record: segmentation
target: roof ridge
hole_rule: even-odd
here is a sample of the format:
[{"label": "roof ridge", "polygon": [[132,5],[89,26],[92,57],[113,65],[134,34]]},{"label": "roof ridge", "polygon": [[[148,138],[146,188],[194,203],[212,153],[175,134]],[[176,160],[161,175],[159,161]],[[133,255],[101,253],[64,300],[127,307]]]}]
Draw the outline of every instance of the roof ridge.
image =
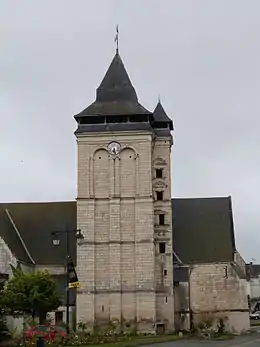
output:
[{"label": "roof ridge", "polygon": [[215,196],[211,197],[213,196],[205,197],[172,197],[171,200],[211,200],[216,199],[214,200],[219,199],[229,199],[232,197],[229,195],[227,196]]},{"label": "roof ridge", "polygon": [[31,204],[35,205],[36,204],[59,204],[75,203],[76,205],[76,200],[68,200],[66,201],[29,201],[11,202],[0,202],[0,206],[12,205],[27,204],[27,205]]}]

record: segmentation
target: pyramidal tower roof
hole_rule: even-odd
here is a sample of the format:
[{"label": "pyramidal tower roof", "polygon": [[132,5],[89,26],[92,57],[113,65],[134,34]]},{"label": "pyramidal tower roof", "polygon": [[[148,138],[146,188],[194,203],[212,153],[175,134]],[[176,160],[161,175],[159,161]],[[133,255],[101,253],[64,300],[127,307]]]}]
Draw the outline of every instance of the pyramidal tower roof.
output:
[{"label": "pyramidal tower roof", "polygon": [[117,51],[102,81],[100,85],[97,90],[96,100],[101,102],[122,101],[138,102],[137,94],[131,82],[122,60],[118,52]]},{"label": "pyramidal tower roof", "polygon": [[169,118],[164,109],[160,101],[161,100],[159,100],[155,109],[153,113],[154,119],[154,123],[155,127],[160,127],[161,124],[168,124],[170,130],[173,130],[173,123],[171,119]]},{"label": "pyramidal tower roof", "polygon": [[116,115],[135,115],[150,114],[150,112],[140,104],[139,105],[137,94],[132,84],[118,51],[118,49],[101,83],[96,91],[96,100],[89,106],[77,115],[75,117],[89,116]]}]

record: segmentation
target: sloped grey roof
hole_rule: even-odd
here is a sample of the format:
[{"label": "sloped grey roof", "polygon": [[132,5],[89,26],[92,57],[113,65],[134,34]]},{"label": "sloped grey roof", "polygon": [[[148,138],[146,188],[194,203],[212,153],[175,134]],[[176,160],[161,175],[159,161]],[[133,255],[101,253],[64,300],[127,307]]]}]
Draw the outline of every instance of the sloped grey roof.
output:
[{"label": "sloped grey roof", "polygon": [[11,222],[8,217],[7,213],[5,211],[6,207],[9,211],[11,205],[14,205],[12,204],[0,204],[0,235],[3,239],[16,258],[20,261],[30,264],[32,262],[27,254],[25,249],[22,244]]},{"label": "sloped grey roof", "polygon": [[159,101],[153,113],[155,126],[156,126],[156,123],[165,123],[169,125],[170,130],[173,130],[173,123],[171,119],[168,116],[160,101]]},{"label": "sloped grey roof", "polygon": [[173,275],[174,281],[179,282],[187,282],[189,277],[189,268],[186,266],[174,266],[173,269]]},{"label": "sloped grey roof", "polygon": [[131,82],[119,53],[116,53],[101,83],[96,92],[96,100],[89,106],[74,117],[77,120],[85,116],[120,115],[127,115],[150,114],[152,113],[139,104],[137,94]]},{"label": "sloped grey roof", "polygon": [[[173,219],[173,249],[183,263],[187,264],[209,262],[232,261],[235,247],[231,201],[230,197],[218,198],[172,199]],[[66,253],[65,242],[65,233],[60,234],[60,246],[53,246],[51,232],[59,230],[65,231],[66,227],[72,230],[77,228],[76,211],[76,201],[69,202],[31,203],[18,203],[0,204],[0,236],[4,237],[9,247],[19,260],[25,262],[30,262],[26,253],[10,222],[4,212],[5,207],[8,209],[34,261],[39,265],[64,265]],[[70,233],[70,254],[76,263],[76,240],[75,233]]]},{"label": "sloped grey roof", "polygon": [[136,103],[138,100],[136,92],[131,82],[122,60],[118,52],[117,51],[102,81],[100,85],[97,89],[96,101],[100,102],[123,101],[127,101]]},{"label": "sloped grey roof", "polygon": [[230,197],[210,198],[172,199],[173,236],[173,249],[184,264],[219,262],[229,262],[234,260],[235,244],[231,199]]},{"label": "sloped grey roof", "polygon": [[[45,203],[0,203],[0,236],[2,236],[10,249],[19,261],[30,263],[31,262],[15,230],[5,212],[5,208],[8,210],[31,256],[37,265],[61,265],[65,264],[66,255],[65,240],[65,229],[67,228],[71,230],[76,229],[76,202],[47,202]],[[70,246],[71,254],[75,262],[76,246],[76,233],[70,233]],[[59,235],[60,241],[60,246],[53,246],[51,231],[64,231]]]}]

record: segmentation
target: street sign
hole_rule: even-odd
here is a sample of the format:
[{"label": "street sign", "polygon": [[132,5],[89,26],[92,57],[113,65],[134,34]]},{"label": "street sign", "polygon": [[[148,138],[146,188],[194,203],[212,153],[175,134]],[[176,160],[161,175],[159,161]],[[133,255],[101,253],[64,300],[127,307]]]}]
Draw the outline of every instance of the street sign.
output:
[{"label": "street sign", "polygon": [[79,288],[80,286],[77,275],[73,261],[71,257],[68,258],[68,262],[67,266],[68,266],[67,272],[68,270],[69,279],[69,283],[68,288],[70,289],[75,288]]}]

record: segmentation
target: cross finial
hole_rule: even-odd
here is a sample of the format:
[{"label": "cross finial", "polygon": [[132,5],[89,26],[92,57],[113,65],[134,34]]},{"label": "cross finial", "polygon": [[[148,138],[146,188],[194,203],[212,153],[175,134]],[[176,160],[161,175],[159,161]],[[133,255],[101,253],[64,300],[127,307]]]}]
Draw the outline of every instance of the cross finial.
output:
[{"label": "cross finial", "polygon": [[116,29],[116,33],[115,40],[114,40],[116,44],[116,52],[118,55],[119,49],[119,29],[117,24]]},{"label": "cross finial", "polygon": [[161,103],[161,98],[159,93],[158,96],[158,103]]}]

